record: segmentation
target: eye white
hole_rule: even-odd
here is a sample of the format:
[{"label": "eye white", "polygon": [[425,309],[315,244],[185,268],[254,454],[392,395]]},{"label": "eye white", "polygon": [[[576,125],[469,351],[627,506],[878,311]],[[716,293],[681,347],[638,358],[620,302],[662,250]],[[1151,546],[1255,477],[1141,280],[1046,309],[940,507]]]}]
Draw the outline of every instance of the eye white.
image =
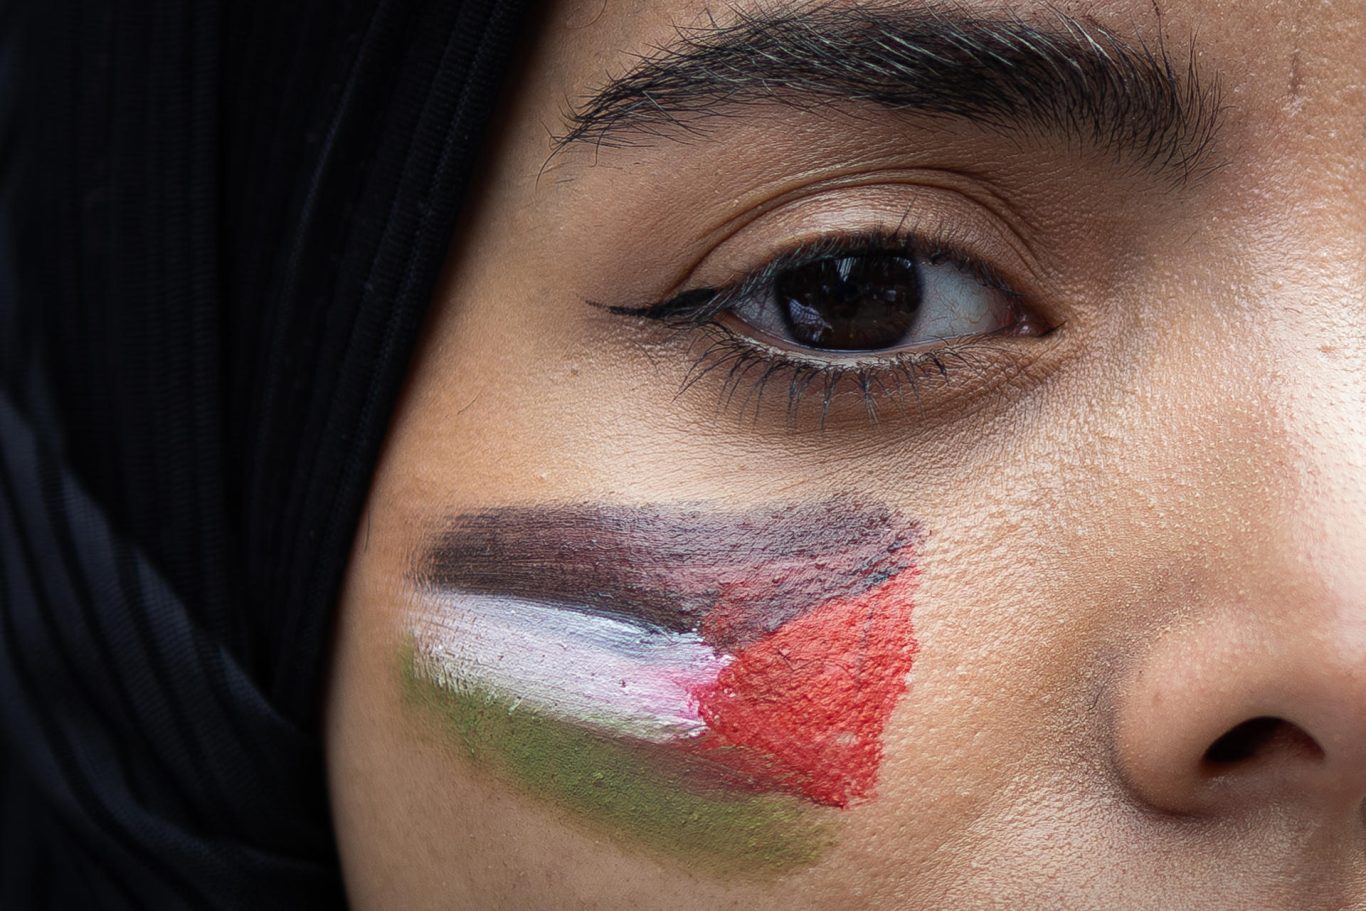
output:
[{"label": "eye white", "polygon": [[1010,316],[1010,305],[1003,292],[984,284],[982,280],[951,261],[932,262],[928,257],[917,256],[915,261],[920,272],[922,294],[918,317],[903,343],[909,344],[940,339],[990,334],[1006,327]]}]

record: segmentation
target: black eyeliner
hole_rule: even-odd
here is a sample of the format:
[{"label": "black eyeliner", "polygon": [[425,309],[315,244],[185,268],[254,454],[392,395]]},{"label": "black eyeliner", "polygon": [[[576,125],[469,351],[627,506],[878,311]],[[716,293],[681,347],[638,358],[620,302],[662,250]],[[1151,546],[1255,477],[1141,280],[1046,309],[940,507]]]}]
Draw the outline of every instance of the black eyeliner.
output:
[{"label": "black eyeliner", "polygon": [[661,303],[642,306],[611,306],[607,308],[608,312],[618,315],[660,320],[683,316],[692,316],[720,297],[724,290],[710,287],[700,287],[683,292],[668,300]]}]

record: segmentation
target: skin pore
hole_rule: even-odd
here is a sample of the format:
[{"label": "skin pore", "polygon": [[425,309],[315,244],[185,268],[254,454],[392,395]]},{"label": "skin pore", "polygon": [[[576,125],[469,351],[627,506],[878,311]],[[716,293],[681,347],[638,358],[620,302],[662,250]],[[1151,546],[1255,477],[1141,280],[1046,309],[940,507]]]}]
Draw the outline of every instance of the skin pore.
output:
[{"label": "skin pore", "polygon": [[[1366,214],[1366,15],[1358,3],[1113,2],[1044,4],[569,2],[548,3],[508,92],[478,196],[460,232],[361,524],[340,610],[327,720],[329,782],[348,891],[355,908],[602,909],[1366,909]],[[883,297],[840,311],[841,293],[875,285]]]}]

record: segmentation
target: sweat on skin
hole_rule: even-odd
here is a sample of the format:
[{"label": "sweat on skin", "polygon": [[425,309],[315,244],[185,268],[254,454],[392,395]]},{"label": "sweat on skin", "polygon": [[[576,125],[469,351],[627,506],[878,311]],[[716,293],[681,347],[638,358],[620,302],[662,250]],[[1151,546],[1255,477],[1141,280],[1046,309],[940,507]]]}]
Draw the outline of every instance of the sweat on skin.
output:
[{"label": "sweat on skin", "polygon": [[904,689],[917,647],[910,621],[917,574],[912,552],[921,534],[914,523],[885,506],[838,498],[745,511],[579,504],[489,509],[455,516],[428,544],[415,571],[418,593],[404,664],[407,690],[413,702],[433,708],[473,758],[545,798],[655,848],[736,868],[785,868],[813,861],[828,840],[829,813],[874,795],[885,724]]}]

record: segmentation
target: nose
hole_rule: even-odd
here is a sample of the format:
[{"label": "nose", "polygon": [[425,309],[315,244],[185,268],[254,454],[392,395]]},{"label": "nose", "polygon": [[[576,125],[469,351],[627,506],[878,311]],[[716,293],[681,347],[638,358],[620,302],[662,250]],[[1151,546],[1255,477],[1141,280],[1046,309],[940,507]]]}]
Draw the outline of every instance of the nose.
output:
[{"label": "nose", "polygon": [[[1234,511],[1197,497],[1182,501],[1183,524],[1170,549],[1149,563],[1155,584],[1141,613],[1153,622],[1130,642],[1110,693],[1111,750],[1116,769],[1131,795],[1154,809],[1179,815],[1225,816],[1276,811],[1348,834],[1357,851],[1366,843],[1366,437],[1360,417],[1366,414],[1366,395],[1356,361],[1351,372],[1318,374],[1310,392],[1296,398],[1296,406],[1249,421],[1246,440],[1235,440],[1200,467],[1193,489],[1217,489],[1222,482]],[[1237,423],[1210,409],[1225,433]]]},{"label": "nose", "polygon": [[[1248,612],[1232,608],[1222,614],[1168,629],[1149,644],[1116,715],[1117,754],[1121,775],[1138,799],[1159,810],[1182,815],[1224,815],[1279,806],[1361,827],[1366,796],[1366,638],[1347,624],[1324,623],[1317,629],[1248,622]],[[1339,615],[1334,611],[1319,611],[1318,616]]]}]

